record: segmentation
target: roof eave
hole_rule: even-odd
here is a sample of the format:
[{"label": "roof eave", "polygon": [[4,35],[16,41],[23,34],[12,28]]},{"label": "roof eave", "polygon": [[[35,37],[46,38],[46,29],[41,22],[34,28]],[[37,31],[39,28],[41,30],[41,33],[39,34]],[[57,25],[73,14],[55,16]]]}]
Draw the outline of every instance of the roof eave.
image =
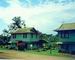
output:
[{"label": "roof eave", "polygon": [[60,30],[53,30],[57,32],[60,31],[66,31],[75,30],[75,29],[66,29],[62,30],[58,29]]},{"label": "roof eave", "polygon": [[37,34],[41,34],[42,33],[38,33],[30,32],[26,32],[22,33],[10,33],[13,34],[20,34],[31,33]]}]

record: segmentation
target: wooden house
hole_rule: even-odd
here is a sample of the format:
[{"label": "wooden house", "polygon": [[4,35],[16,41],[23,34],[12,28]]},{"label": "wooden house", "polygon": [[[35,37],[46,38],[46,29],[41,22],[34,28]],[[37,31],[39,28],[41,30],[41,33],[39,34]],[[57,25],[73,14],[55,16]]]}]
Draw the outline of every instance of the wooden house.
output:
[{"label": "wooden house", "polygon": [[58,36],[62,39],[59,41],[63,43],[59,44],[60,45],[59,50],[63,52],[70,53],[75,53],[75,23],[66,23],[62,24],[59,28],[54,31],[57,31],[58,32]]},{"label": "wooden house", "polygon": [[16,47],[17,42],[24,42],[25,43],[25,47],[23,48],[29,49],[33,48],[34,49],[38,48],[39,46],[42,47],[39,45],[42,45],[38,42],[40,42],[40,37],[41,33],[34,28],[20,28],[11,33],[11,36],[10,41],[14,47],[15,45]]}]

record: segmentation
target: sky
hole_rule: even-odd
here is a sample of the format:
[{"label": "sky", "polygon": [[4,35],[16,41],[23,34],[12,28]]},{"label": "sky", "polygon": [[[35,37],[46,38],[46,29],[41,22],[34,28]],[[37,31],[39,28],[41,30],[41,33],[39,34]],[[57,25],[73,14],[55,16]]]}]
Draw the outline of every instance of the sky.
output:
[{"label": "sky", "polygon": [[75,22],[75,0],[0,0],[0,34],[1,34],[3,29],[7,29],[9,24],[13,23],[12,22],[12,18],[16,16],[21,16],[21,19],[24,20],[25,20],[26,26],[29,27],[34,27],[38,30],[43,33],[52,34],[56,34],[56,32],[54,30],[58,28],[61,24],[66,23],[68,23]]}]

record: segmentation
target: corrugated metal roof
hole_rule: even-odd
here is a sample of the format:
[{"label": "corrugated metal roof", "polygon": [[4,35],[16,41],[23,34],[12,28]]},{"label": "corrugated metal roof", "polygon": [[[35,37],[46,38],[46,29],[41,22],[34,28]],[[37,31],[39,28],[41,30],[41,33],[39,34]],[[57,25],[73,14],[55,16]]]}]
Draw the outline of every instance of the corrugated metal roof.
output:
[{"label": "corrugated metal roof", "polygon": [[62,24],[57,30],[56,28],[56,31],[65,30],[75,30],[75,23],[66,23]]},{"label": "corrugated metal roof", "polygon": [[19,33],[39,33],[39,31],[38,31],[34,28],[20,28],[12,32],[12,34]]}]

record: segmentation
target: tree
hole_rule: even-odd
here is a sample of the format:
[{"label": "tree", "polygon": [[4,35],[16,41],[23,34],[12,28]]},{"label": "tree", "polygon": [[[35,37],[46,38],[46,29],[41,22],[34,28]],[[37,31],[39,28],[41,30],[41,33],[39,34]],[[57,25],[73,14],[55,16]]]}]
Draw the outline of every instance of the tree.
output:
[{"label": "tree", "polygon": [[24,20],[21,20],[21,17],[15,17],[12,19],[13,23],[12,22],[10,26],[9,24],[9,30],[16,30],[17,28],[21,28],[26,27]]},{"label": "tree", "polygon": [[41,39],[47,41],[47,45],[48,49],[56,49],[58,46],[57,41],[58,43],[60,39],[57,35],[47,34],[43,34],[39,37],[41,37]]},{"label": "tree", "polygon": [[8,36],[9,32],[8,30],[4,29],[3,32],[3,36]]},{"label": "tree", "polygon": [[8,27],[9,29],[8,30],[6,29],[3,30],[3,35],[2,33],[3,37],[3,41],[4,40],[7,42],[9,42],[11,33],[12,32],[17,29],[20,28],[22,28],[26,26],[24,21],[20,19],[22,18],[19,17],[15,17],[11,20],[13,21]]},{"label": "tree", "polygon": [[48,41],[48,37],[47,34],[43,34],[40,36],[41,40],[43,40]]},{"label": "tree", "polygon": [[56,35],[52,35],[52,37],[50,39],[50,52],[51,54],[53,49],[54,50],[58,51],[59,46],[58,43],[59,41],[60,43],[61,38],[60,38]]},{"label": "tree", "polygon": [[2,37],[3,35],[2,41],[3,39],[5,43],[9,42],[10,38],[10,35],[8,30],[6,29],[4,29],[3,32]]},{"label": "tree", "polygon": [[43,40],[47,42],[46,44],[46,48],[49,49],[50,49],[51,38],[50,40],[51,37],[52,39],[52,34],[43,34],[40,36],[41,40]]}]

